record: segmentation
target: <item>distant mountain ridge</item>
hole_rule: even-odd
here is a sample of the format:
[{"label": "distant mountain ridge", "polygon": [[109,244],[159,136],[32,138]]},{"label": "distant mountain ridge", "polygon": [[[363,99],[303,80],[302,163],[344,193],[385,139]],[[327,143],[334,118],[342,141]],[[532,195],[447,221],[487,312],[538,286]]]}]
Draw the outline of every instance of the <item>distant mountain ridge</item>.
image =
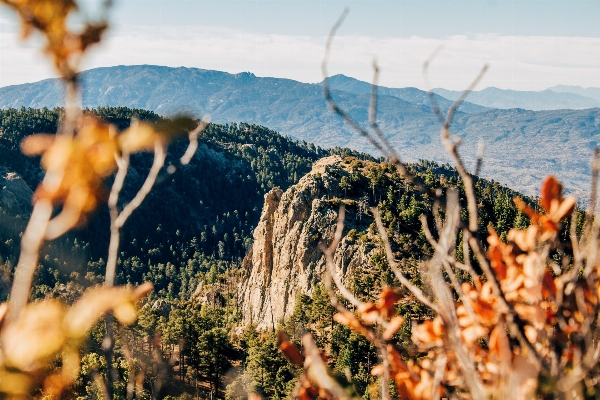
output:
[{"label": "distant mountain ridge", "polygon": [[[580,94],[587,92],[576,93],[572,91],[562,90],[558,86],[558,90],[549,89],[537,92],[533,91],[526,91],[506,90],[493,87],[489,87],[478,91],[473,91],[469,94],[468,98],[471,103],[491,108],[507,109],[520,108],[535,111],[569,109],[582,109],[600,107],[600,98],[593,98]],[[454,100],[460,96],[463,91],[453,91],[440,88],[433,89],[433,92],[447,99]]]},{"label": "distant mountain ridge", "polygon": [[[340,146],[379,155],[375,149],[328,107],[324,99],[321,84],[308,84],[286,79],[257,77],[249,72],[236,74],[192,68],[176,68],[145,65],[141,66],[122,66],[92,69],[81,74],[84,85],[83,102],[84,107],[119,106],[147,109],[163,115],[186,111],[199,116],[209,113],[215,123],[243,122],[262,125],[298,140],[329,148]],[[600,141],[600,110],[596,108],[577,110],[529,111],[522,109],[485,109],[473,104],[466,104],[456,113],[451,132],[464,140],[460,151],[467,164],[474,167],[478,141],[483,140],[486,146],[482,175],[529,195],[537,195],[540,180],[548,174],[555,174],[565,182],[567,189],[584,199],[589,195],[589,167],[592,150]],[[405,161],[430,160],[453,163],[439,141],[440,124],[425,100],[426,93],[413,88],[395,89],[378,87],[378,124]],[[0,88],[0,108],[21,107],[53,107],[61,104],[63,90],[55,79]],[[368,112],[370,99],[370,84],[338,75],[331,78],[332,95],[339,106],[364,127],[369,128]],[[451,100],[437,98],[443,111],[449,107]],[[478,99],[475,91],[467,100]],[[494,93],[487,89],[480,92]],[[553,92],[557,96],[566,95]]]},{"label": "distant mountain ridge", "polygon": [[549,90],[559,93],[571,93],[576,94],[590,98],[600,101],[600,88],[591,87],[585,88],[578,86],[560,85],[549,88]]},{"label": "distant mountain ridge", "polygon": [[[378,95],[391,96],[399,98],[413,103],[425,105],[429,107],[431,103],[429,95],[424,91],[413,87],[399,88],[391,88],[383,86],[378,86],[377,91]],[[372,90],[372,84],[339,74],[330,77],[328,80],[330,88],[356,94],[371,94]],[[465,101],[459,106],[459,110],[466,113],[475,113],[489,111],[490,108],[478,105],[471,102]],[[441,108],[448,109],[453,103],[455,99],[451,99],[445,98],[435,93],[436,101]]]}]

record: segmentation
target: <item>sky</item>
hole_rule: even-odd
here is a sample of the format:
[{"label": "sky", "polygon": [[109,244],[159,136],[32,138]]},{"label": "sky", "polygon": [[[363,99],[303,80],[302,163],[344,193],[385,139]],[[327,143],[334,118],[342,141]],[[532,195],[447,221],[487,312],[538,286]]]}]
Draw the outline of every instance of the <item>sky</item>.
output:
[{"label": "sky", "polygon": [[[490,69],[478,88],[493,87],[518,90],[542,90],[560,84],[600,88],[600,1],[572,0],[395,0],[331,1],[303,0],[254,1],[248,0],[116,0],[110,12],[111,28],[103,43],[95,47],[84,61],[84,69],[103,66],[149,64],[213,69],[233,73],[249,71],[258,76],[287,78],[310,83],[320,82],[323,78],[320,67],[328,32],[347,6],[349,13],[334,39],[329,70],[330,74],[343,74],[367,81],[372,81],[372,64],[375,59],[381,69],[379,84],[384,86],[426,88],[422,73],[423,62],[441,45],[442,49],[429,68],[431,86],[455,90],[464,89],[486,63]],[[51,78],[56,75],[40,53],[40,40],[35,38],[23,43],[19,38],[19,27],[14,13],[3,6],[0,10],[0,87]],[[83,0],[82,9],[90,16],[97,14],[100,0]]]}]

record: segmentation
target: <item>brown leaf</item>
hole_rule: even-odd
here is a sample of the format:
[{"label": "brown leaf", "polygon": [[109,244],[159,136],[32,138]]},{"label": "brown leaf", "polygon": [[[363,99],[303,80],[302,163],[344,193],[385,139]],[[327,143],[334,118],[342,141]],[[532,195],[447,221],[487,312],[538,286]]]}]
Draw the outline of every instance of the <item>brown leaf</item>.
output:
[{"label": "brown leaf", "polygon": [[298,349],[294,344],[290,342],[289,338],[281,329],[278,333],[278,342],[279,350],[283,353],[287,360],[294,364],[299,365],[303,365],[304,361],[304,357],[303,357]]},{"label": "brown leaf", "polygon": [[432,320],[425,321],[421,324],[414,327],[412,334],[412,338],[413,342],[423,345],[427,348],[437,346],[441,346],[443,343],[443,336],[445,333],[445,328],[439,315]]},{"label": "brown leaf", "polygon": [[402,298],[401,294],[388,287],[383,289],[378,302],[378,307],[381,311],[381,316],[386,319],[391,318],[395,313],[395,304]]},{"label": "brown leaf", "polygon": [[557,289],[555,281],[552,276],[550,272],[546,270],[543,278],[542,293],[543,297],[547,299],[549,298],[553,299],[556,298],[557,293]]},{"label": "brown leaf", "polygon": [[540,214],[530,207],[521,199],[517,197],[516,196],[513,200],[518,209],[528,216],[532,223],[537,223],[540,216]]},{"label": "brown leaf", "polygon": [[371,325],[375,324],[380,316],[380,310],[377,304],[371,303],[363,303],[357,308],[357,312],[362,320],[367,324]]},{"label": "brown leaf", "polygon": [[64,315],[64,306],[56,300],[44,300],[39,302],[28,304],[20,313],[18,319],[3,328],[1,340],[5,365],[13,367],[23,371],[34,371],[44,364],[61,349],[66,339],[61,322]]},{"label": "brown leaf", "polygon": [[124,131],[119,135],[118,140],[119,145],[122,151],[126,153],[134,153],[144,151],[150,151],[154,149],[156,141],[163,141],[156,130],[155,130],[153,125],[145,122],[133,121],[128,129]]},{"label": "brown leaf", "polygon": [[499,325],[494,328],[490,334],[489,338],[488,347],[492,355],[494,355],[495,359],[504,363],[510,363],[512,355],[508,338],[504,326]]},{"label": "brown leaf", "polygon": [[487,229],[489,230],[489,235],[487,239],[488,243],[489,243],[488,256],[495,273],[499,280],[504,280],[507,276],[507,269],[506,265],[504,261],[503,253],[502,249],[504,245],[494,230],[491,226]]},{"label": "brown leaf", "polygon": [[69,310],[65,318],[65,326],[68,336],[75,338],[82,338],[99,318],[109,311],[113,311],[116,318],[124,325],[128,325],[134,322],[137,316],[137,312],[134,304],[143,296],[149,292],[152,285],[148,282],[140,286],[136,291],[130,288],[116,287],[109,288],[105,287],[100,287],[87,290],[84,294]]},{"label": "brown leaf", "polygon": [[55,135],[45,134],[34,134],[24,138],[21,142],[20,146],[22,153],[28,156],[34,156],[42,154],[53,144],[55,139]]},{"label": "brown leaf", "polygon": [[562,198],[562,186],[554,176],[549,176],[543,180],[540,196],[540,204],[546,211],[550,211],[551,209],[552,202],[556,200],[560,202]]},{"label": "brown leaf", "polygon": [[30,392],[31,388],[34,383],[32,377],[24,373],[7,371],[7,370],[0,369],[0,393],[9,395],[18,396],[17,399],[26,398],[30,398]]},{"label": "brown leaf", "polygon": [[185,116],[181,116],[170,119],[162,120],[153,124],[145,122],[136,121],[132,122],[131,126],[120,135],[118,140],[121,148],[124,152],[133,153],[144,151],[152,151],[157,141],[164,144],[178,137],[185,136],[199,125],[192,118]]},{"label": "brown leaf", "polygon": [[369,336],[369,331],[352,313],[348,312],[342,313],[336,313],[333,317],[334,321],[346,326],[352,330],[365,336]]}]

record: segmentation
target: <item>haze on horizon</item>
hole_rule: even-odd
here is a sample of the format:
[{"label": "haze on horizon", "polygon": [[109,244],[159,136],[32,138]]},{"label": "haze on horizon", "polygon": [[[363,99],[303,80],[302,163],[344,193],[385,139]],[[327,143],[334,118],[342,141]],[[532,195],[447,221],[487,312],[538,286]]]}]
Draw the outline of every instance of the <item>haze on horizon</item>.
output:
[{"label": "haze on horizon", "polygon": [[[600,13],[600,2],[587,0],[495,0],[331,1],[303,0],[262,1],[240,0],[117,0],[112,10],[112,28],[104,43],[97,47],[84,65],[85,69],[103,66],[145,64],[213,69],[233,73],[249,71],[257,75],[292,79],[312,83],[322,80],[320,65],[328,32],[346,6],[351,10],[335,38],[330,67],[330,74],[342,74],[366,81],[372,80],[372,62],[375,57],[382,69],[380,85],[391,87],[413,86],[423,89],[422,64],[441,43],[444,48],[432,65],[430,72],[432,86],[455,90],[464,89],[486,62],[491,68],[478,89],[491,86],[517,90],[541,90],[560,84],[600,88],[600,33],[595,22]],[[2,6],[0,10],[0,86],[32,82],[55,76],[40,54],[32,49],[40,46],[35,39],[24,43],[18,41],[19,28],[11,12]],[[85,0],[89,12],[92,16],[100,0]]]}]

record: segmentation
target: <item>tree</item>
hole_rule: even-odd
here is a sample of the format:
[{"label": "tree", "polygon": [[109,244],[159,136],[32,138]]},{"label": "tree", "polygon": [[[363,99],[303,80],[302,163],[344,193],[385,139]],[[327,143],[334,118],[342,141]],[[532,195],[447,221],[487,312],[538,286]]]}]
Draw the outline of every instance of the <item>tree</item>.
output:
[{"label": "tree", "polygon": [[344,196],[347,196],[347,192],[352,186],[350,180],[347,176],[342,176],[339,183],[340,189],[341,187],[344,191]]},{"label": "tree", "polygon": [[199,363],[198,367],[201,374],[209,379],[211,392],[216,394],[221,384],[221,380],[225,372],[231,365],[231,360],[236,357],[236,353],[229,340],[227,333],[223,328],[215,327],[208,329],[205,327],[199,333],[198,339],[195,345],[195,350],[198,354]]}]

